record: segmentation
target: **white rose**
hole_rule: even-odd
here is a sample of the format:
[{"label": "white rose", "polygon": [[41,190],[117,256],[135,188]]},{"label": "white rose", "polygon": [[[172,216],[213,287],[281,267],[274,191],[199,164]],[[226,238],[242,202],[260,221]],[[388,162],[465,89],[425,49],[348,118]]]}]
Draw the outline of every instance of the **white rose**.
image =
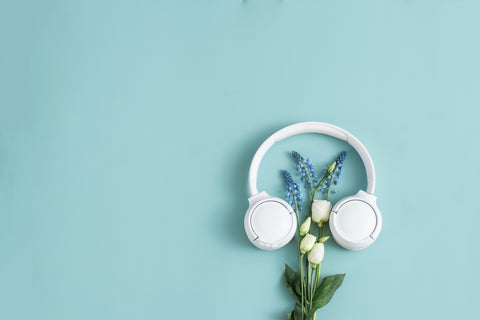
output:
[{"label": "white rose", "polygon": [[314,200],[312,204],[312,220],[320,225],[318,226],[321,227],[324,223],[328,221],[330,214],[330,213],[332,206],[331,202],[330,202],[326,200]]},{"label": "white rose", "polygon": [[300,245],[300,251],[302,255],[310,251],[315,243],[316,241],[316,237],[310,234],[308,234],[301,240]]},{"label": "white rose", "polygon": [[315,243],[308,255],[308,261],[315,266],[322,262],[324,255],[324,244],[322,243]]},{"label": "white rose", "polygon": [[311,224],[311,219],[309,216],[301,226],[300,229],[300,236],[304,236],[309,232]]}]

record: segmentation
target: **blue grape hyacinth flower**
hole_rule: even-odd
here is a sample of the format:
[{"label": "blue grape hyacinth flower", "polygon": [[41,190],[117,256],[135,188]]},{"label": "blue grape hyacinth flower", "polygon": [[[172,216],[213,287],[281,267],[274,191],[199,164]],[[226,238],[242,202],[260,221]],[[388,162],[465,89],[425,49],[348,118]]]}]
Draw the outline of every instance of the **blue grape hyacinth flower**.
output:
[{"label": "blue grape hyacinth flower", "polygon": [[305,158],[301,156],[298,152],[294,151],[291,152],[297,163],[297,170],[300,174],[301,178],[301,181],[305,183],[305,188],[306,188],[310,187],[312,189],[314,188],[312,187],[318,183],[317,176],[314,171],[313,164],[310,158]]},{"label": "blue grape hyacinth flower", "polygon": [[335,167],[333,171],[329,176],[320,190],[325,193],[335,193],[335,190],[331,188],[333,185],[337,185],[342,173],[343,168],[343,164],[345,160],[346,156],[346,151],[342,151],[337,158],[335,162]]},{"label": "blue grape hyacinth flower", "polygon": [[284,178],[286,184],[285,187],[285,193],[286,199],[293,208],[297,207],[300,211],[302,207],[301,204],[303,201],[301,189],[298,184],[294,181],[291,175],[288,171],[284,169],[284,170],[281,171]]}]

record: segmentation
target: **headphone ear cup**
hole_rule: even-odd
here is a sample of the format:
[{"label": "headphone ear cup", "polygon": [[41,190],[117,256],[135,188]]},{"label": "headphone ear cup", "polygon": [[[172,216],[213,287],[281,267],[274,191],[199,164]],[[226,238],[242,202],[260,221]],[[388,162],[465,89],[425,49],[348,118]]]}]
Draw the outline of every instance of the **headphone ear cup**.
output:
[{"label": "headphone ear cup", "polygon": [[262,192],[249,199],[250,206],[245,215],[244,224],[246,233],[250,241],[257,247],[264,250],[273,250],[281,248],[289,242],[294,237],[297,226],[296,216],[290,205],[282,199],[270,196],[264,192]]},{"label": "headphone ear cup", "polygon": [[333,237],[338,244],[347,249],[352,250],[359,250],[364,249],[371,245],[377,238],[382,228],[382,219],[381,214],[376,204],[376,197],[360,190],[356,195],[344,198],[337,202],[331,211],[329,224]]}]

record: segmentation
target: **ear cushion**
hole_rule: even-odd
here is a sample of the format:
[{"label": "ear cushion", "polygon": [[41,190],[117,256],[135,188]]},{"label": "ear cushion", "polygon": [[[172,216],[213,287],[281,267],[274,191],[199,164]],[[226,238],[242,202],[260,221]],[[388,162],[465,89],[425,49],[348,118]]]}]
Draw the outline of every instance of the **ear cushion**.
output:
[{"label": "ear cushion", "polygon": [[381,231],[382,223],[382,218],[379,210],[376,204],[376,198],[372,195],[368,194],[361,190],[357,195],[345,198],[339,201],[332,210],[329,223],[332,234],[336,242],[343,247],[350,250],[360,250],[368,247],[375,241]]},{"label": "ear cushion", "polygon": [[290,205],[280,198],[271,197],[265,194],[255,199],[250,199],[250,206],[246,213],[244,223],[246,232],[249,239],[256,247],[265,250],[274,250],[284,246],[294,237],[297,225],[296,217],[294,212]]}]

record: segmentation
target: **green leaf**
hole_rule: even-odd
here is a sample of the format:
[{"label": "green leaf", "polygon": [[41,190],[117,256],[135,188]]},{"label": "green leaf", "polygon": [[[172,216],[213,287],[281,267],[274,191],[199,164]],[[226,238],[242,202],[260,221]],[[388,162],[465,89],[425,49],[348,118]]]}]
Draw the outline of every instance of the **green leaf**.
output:
[{"label": "green leaf", "polygon": [[287,315],[287,320],[301,320],[302,318],[302,310],[299,304],[297,303],[296,302],[294,309],[290,312]]},{"label": "green leaf", "polygon": [[311,319],[316,310],[328,304],[331,299],[336,291],[341,285],[344,279],[345,274],[335,274],[337,275],[326,276],[322,281],[320,285],[316,290],[313,298],[311,311],[307,315],[306,319]]},{"label": "green leaf", "polygon": [[292,295],[296,301],[301,302],[301,281],[300,274],[292,269],[287,265],[285,265],[285,271],[282,280],[285,285],[289,290]]},{"label": "green leaf", "polygon": [[302,318],[302,309],[300,305],[299,304],[295,304],[295,306],[293,312],[294,316],[294,320],[301,320]]},{"label": "green leaf", "polygon": [[293,311],[292,311],[288,313],[287,316],[287,320],[296,320],[294,318]]},{"label": "green leaf", "polygon": [[328,304],[331,299],[336,291],[342,284],[345,276],[345,274],[335,274],[337,275],[326,276],[322,281],[319,287],[314,294],[312,306],[316,308],[320,308]]},{"label": "green leaf", "polygon": [[325,237],[321,237],[318,241],[319,243],[323,243],[327,241],[330,237],[331,236],[323,236]]}]

